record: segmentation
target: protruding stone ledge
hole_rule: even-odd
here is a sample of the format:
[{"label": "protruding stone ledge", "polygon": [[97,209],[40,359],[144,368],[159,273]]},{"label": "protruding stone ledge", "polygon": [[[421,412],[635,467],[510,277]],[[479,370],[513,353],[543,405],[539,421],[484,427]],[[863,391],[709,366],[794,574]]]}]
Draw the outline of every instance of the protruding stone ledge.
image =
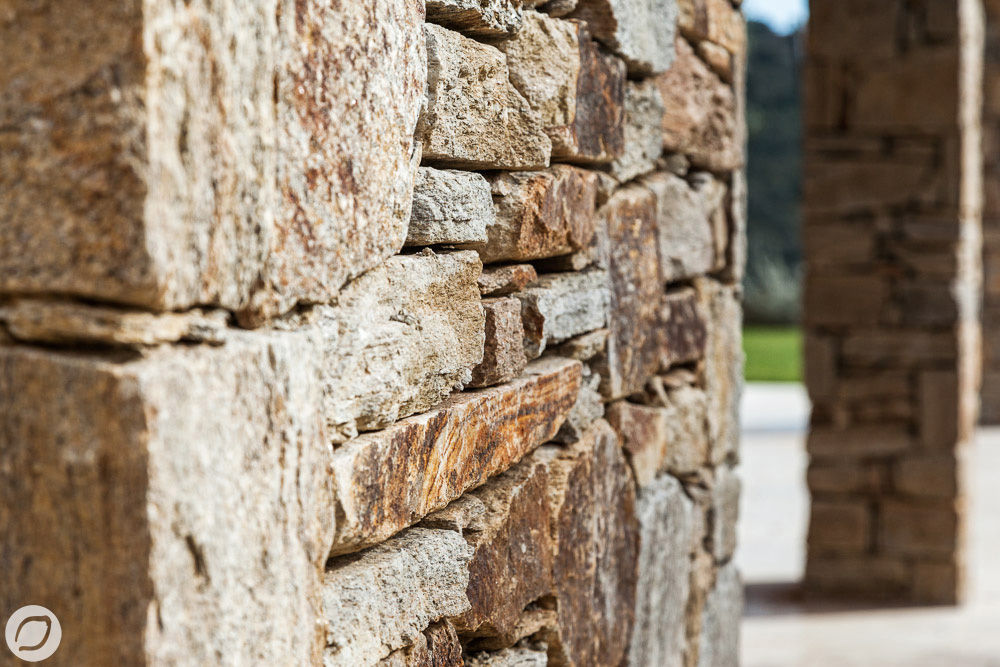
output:
[{"label": "protruding stone ledge", "polygon": [[485,387],[509,381],[520,375],[527,363],[523,342],[524,334],[521,311],[521,302],[513,297],[483,299],[482,304],[486,314],[485,331],[486,335],[482,362],[472,370],[472,378],[469,387]]},{"label": "protruding stone ledge", "polygon": [[579,0],[576,10],[569,16],[585,21],[596,38],[627,61],[630,76],[646,76],[668,70],[674,62],[674,42],[677,31],[678,10],[676,0]]},{"label": "protruding stone ledge", "polygon": [[542,169],[549,165],[551,142],[543,130],[542,121],[511,83],[505,55],[494,47],[474,41],[458,33],[433,24],[425,24],[428,61],[428,100],[417,131],[417,139],[422,142],[423,160],[429,164],[471,169]]},{"label": "protruding stone ledge", "polygon": [[497,297],[509,295],[519,291],[538,278],[535,268],[530,264],[516,264],[512,265],[484,267],[478,283],[482,297]]},{"label": "protruding stone ledge", "polygon": [[524,346],[529,358],[537,358],[551,344],[565,341],[575,336],[601,328],[606,324],[609,294],[607,284],[607,273],[603,271],[590,271],[581,273],[564,273],[544,275],[516,296],[521,300],[524,331]]},{"label": "protruding stone ledge", "polygon": [[362,435],[335,451],[333,462],[338,514],[333,554],[349,553],[379,542],[419,520],[506,469],[555,435],[576,399],[580,384],[580,362],[555,358],[530,363],[522,377],[507,384],[453,396],[433,411],[403,420],[380,432]]},{"label": "protruding stone ledge", "polygon": [[414,188],[412,212],[405,246],[418,246],[483,242],[487,240],[486,231],[496,220],[489,184],[483,176],[474,172],[435,169],[422,166],[417,172]]},{"label": "protruding stone ledge", "polygon": [[518,32],[522,23],[521,0],[426,0],[427,20],[470,35],[492,38],[506,38]]}]

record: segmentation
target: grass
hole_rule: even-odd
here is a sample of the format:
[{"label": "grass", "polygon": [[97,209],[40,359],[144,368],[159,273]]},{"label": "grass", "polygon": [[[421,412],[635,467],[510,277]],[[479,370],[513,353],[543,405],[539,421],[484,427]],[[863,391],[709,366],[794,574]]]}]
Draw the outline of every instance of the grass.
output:
[{"label": "grass", "polygon": [[796,327],[767,327],[747,326],[743,332],[743,347],[746,357],[745,375],[748,382],[802,382],[802,340],[801,331]]}]

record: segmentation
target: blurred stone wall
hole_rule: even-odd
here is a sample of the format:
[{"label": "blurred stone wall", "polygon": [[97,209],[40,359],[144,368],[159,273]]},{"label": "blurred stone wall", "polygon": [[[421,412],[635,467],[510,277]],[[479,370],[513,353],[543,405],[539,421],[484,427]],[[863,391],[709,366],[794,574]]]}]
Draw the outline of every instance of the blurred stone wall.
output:
[{"label": "blurred stone wall", "polygon": [[812,497],[806,584],[816,590],[936,603],[957,602],[962,592],[964,515],[961,463],[976,422],[980,371],[981,213],[980,114],[984,8],[978,0],[924,0],[905,2],[874,0],[814,0],[811,4],[806,70],[804,241],[807,270],[805,300],[807,382],[813,405],[808,482]]},{"label": "blurred stone wall", "polygon": [[740,304],[745,236],[742,105],[745,34],[739,3],[722,0],[433,0],[59,3],[15,0],[0,15],[0,615],[27,604],[45,605],[60,618],[64,639],[51,664],[486,665],[735,665],[743,588],[732,561],[739,490],[737,409],[741,383]]}]

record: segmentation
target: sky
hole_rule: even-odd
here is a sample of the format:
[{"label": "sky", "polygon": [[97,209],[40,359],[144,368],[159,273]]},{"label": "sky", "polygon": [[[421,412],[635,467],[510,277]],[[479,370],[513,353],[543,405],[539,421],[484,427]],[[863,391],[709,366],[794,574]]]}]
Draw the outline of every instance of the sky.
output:
[{"label": "sky", "polygon": [[808,15],[808,0],[744,0],[743,7],[748,18],[762,21],[769,24],[774,31],[786,34],[798,28],[806,19]]}]

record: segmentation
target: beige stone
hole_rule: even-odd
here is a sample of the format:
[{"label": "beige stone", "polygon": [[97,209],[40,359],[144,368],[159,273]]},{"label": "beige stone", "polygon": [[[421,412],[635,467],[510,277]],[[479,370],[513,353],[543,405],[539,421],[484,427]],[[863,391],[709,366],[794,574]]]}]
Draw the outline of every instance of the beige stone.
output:
[{"label": "beige stone", "polygon": [[735,565],[731,563],[719,569],[714,585],[706,600],[699,641],[698,667],[729,667],[739,664],[740,621],[743,611],[743,584]]},{"label": "beige stone", "polygon": [[707,420],[711,445],[711,459],[714,464],[737,455],[739,440],[739,406],[743,385],[742,312],[737,289],[706,279],[697,282],[697,286],[709,319],[705,361],[703,368],[705,390],[707,397]]},{"label": "beige stone", "polygon": [[607,329],[599,329],[573,338],[552,349],[555,355],[584,361],[589,361],[605,350],[609,333]]},{"label": "beige stone", "polygon": [[693,180],[693,185],[672,174],[660,173],[642,181],[656,196],[657,218],[657,232],[661,269],[661,279],[666,282],[673,282],[716,271],[724,266],[726,249],[725,224],[718,225],[718,217],[725,218],[722,209],[726,192],[725,186],[707,174]]},{"label": "beige stone", "polygon": [[873,517],[868,501],[850,499],[836,500],[821,497],[812,500],[808,544],[810,557],[816,554],[864,554],[870,548]]},{"label": "beige stone", "polygon": [[20,346],[0,347],[0,492],[0,522],[9,570],[0,591],[0,604],[13,610],[26,601],[76,601],[58,608],[63,631],[62,659],[74,664],[215,662],[220,654],[235,661],[309,664],[318,661],[321,648],[319,584],[335,521],[329,470],[329,446],[317,408],[322,398],[316,343],[300,333],[233,332],[222,346],[166,346],[142,353],[55,352]]},{"label": "beige stone", "polygon": [[530,364],[522,377],[507,384],[452,396],[435,410],[402,420],[380,432],[360,436],[333,452],[333,474],[339,511],[332,554],[348,553],[382,541],[508,468],[555,435],[575,401],[580,385],[580,363],[553,357]]},{"label": "beige stone", "polygon": [[420,639],[425,628],[441,619],[459,614],[470,608],[465,592],[469,579],[468,566],[474,551],[459,534],[450,531],[413,528],[352,558],[332,561],[323,577],[323,604],[325,619],[325,644],[323,663],[326,667],[373,664]]},{"label": "beige stone", "polygon": [[626,182],[655,170],[657,161],[662,152],[662,122],[665,111],[664,102],[659,88],[652,79],[641,82],[628,81],[625,88],[624,109],[623,152],[610,166],[610,174],[620,182]]},{"label": "beige stone", "polygon": [[678,26],[682,34],[694,43],[705,39],[734,55],[742,55],[746,48],[746,38],[743,18],[738,7],[734,7],[731,0],[678,0],[679,15]]},{"label": "beige stone", "polygon": [[572,253],[586,248],[594,237],[596,222],[596,176],[591,172],[564,165],[557,165],[546,171],[502,173],[492,178],[492,192],[496,209],[495,221],[487,227],[487,238],[485,242],[464,246],[478,251],[484,263],[531,260]]},{"label": "beige stone", "polygon": [[570,444],[580,439],[595,420],[600,419],[605,413],[603,398],[599,391],[600,382],[601,378],[585,363],[582,370],[582,379],[579,393],[575,403],[553,441],[564,444]]},{"label": "beige stone", "polygon": [[525,338],[525,349],[530,359],[539,356],[550,344],[562,342],[579,335],[603,327],[607,320],[608,301],[607,274],[603,271],[592,271],[587,272],[550,274],[544,275],[516,295],[521,301]]},{"label": "beige stone", "polygon": [[428,99],[417,130],[417,139],[422,142],[423,159],[430,164],[470,169],[540,169],[549,166],[551,142],[544,131],[541,119],[511,83],[505,55],[494,47],[480,43],[440,26],[427,24],[425,28],[428,63],[427,85]]},{"label": "beige stone", "polygon": [[484,387],[509,381],[520,375],[527,363],[523,342],[524,332],[521,314],[521,302],[513,297],[482,299],[486,316],[485,327],[486,336],[482,362],[473,369],[470,387]]},{"label": "beige stone", "polygon": [[412,211],[405,246],[413,246],[483,242],[487,240],[486,229],[496,221],[489,184],[483,176],[477,173],[422,167],[418,170],[414,186]]},{"label": "beige stone", "polygon": [[403,649],[398,649],[378,663],[378,667],[459,667],[463,666],[462,645],[455,629],[447,620],[430,625],[424,632],[417,636],[413,644]]},{"label": "beige stone", "polygon": [[538,649],[515,647],[489,653],[485,652],[469,656],[465,663],[469,667],[544,667],[548,666],[547,651]]},{"label": "beige stone", "polygon": [[485,297],[496,297],[505,296],[521,290],[527,285],[537,279],[536,269],[531,264],[513,264],[515,265],[495,266],[485,267],[478,282],[481,295]]},{"label": "beige stone", "polygon": [[522,23],[521,0],[446,0],[426,0],[427,20],[467,34],[483,37],[504,37],[517,33]]},{"label": "beige stone", "polygon": [[711,516],[711,552],[717,562],[724,563],[731,560],[735,552],[737,540],[737,528],[741,487],[741,482],[733,469],[725,464],[716,468],[712,487]]},{"label": "beige stone", "polygon": [[225,8],[215,3],[193,6],[158,3],[144,9],[131,5],[107,13],[87,3],[64,10],[18,2],[3,27],[4,63],[0,115],[9,120],[0,159],[0,292],[64,294],[164,310],[182,310],[199,304],[241,311],[244,324],[256,325],[300,302],[327,302],[345,282],[398,251],[405,235],[412,186],[413,134],[426,80],[422,3],[411,0],[380,0],[369,5],[269,0],[262,5]]},{"label": "beige stone", "polygon": [[665,71],[674,63],[673,43],[677,32],[677,4],[672,0],[579,0],[577,6],[571,17],[586,21],[595,37],[620,56],[627,62],[631,76],[644,76]]},{"label": "beige stone", "polygon": [[507,54],[511,81],[541,118],[552,143],[552,158],[557,160],[590,164],[606,163],[618,157],[623,152],[624,106],[626,68],[619,59],[602,54],[591,38],[585,24],[579,21],[560,20],[538,12],[527,11],[522,28],[513,39],[498,43],[498,47]]}]

